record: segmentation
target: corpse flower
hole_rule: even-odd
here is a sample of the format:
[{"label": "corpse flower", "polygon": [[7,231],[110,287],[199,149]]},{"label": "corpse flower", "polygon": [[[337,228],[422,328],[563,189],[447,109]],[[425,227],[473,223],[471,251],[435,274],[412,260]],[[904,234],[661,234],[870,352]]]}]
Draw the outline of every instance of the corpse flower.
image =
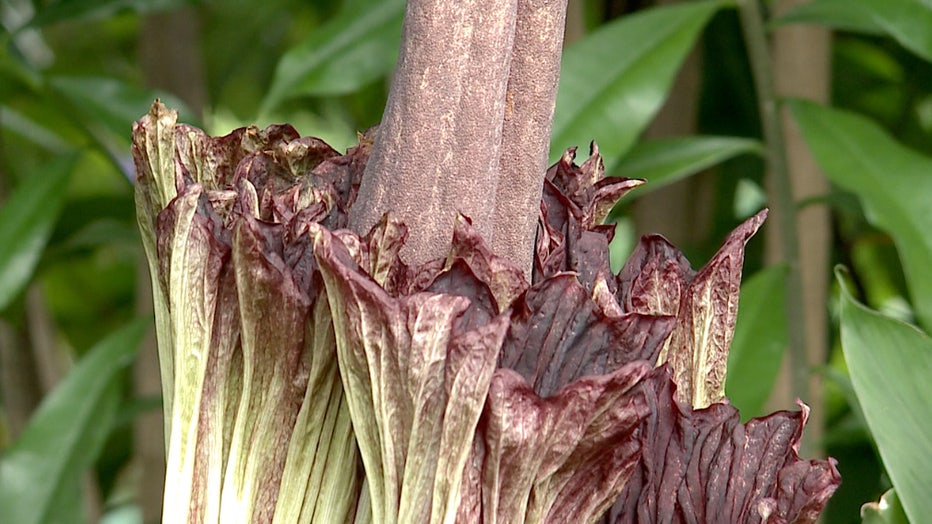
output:
[{"label": "corpse flower", "polygon": [[673,327],[656,352],[630,353],[660,366],[639,384],[651,409],[635,436],[641,446],[641,458],[622,494],[602,520],[606,523],[637,522],[815,522],[841,480],[833,459],[809,461],[799,459],[798,447],[809,410],[802,402],[798,413],[782,411],[741,424],[739,413],[724,398],[727,358],[735,324],[745,243],[762,225],[767,210],[753,216],[733,231],[713,258],[698,273],[675,247],[659,235],[645,235],[616,277],[608,269],[608,246],[613,230],[600,225],[606,205],[598,198],[610,193],[596,146],[591,157],[577,168],[570,150],[548,173],[542,209],[550,219],[540,224],[545,242],[538,242],[536,279],[556,270],[573,268],[608,316],[637,313],[676,317]]},{"label": "corpse flower", "polygon": [[[578,338],[593,347],[606,343],[626,344],[631,331],[577,310],[589,306],[583,300],[563,311],[554,307],[568,288],[581,289],[569,273],[528,289],[517,268],[487,252],[463,216],[457,223],[450,258],[410,269],[396,257],[405,229],[385,219],[364,239],[347,232],[330,233],[320,227],[316,251],[331,302],[343,378],[366,471],[375,522],[560,522],[601,513],[614,501],[636,463],[638,447],[632,432],[647,415],[643,395],[631,395],[631,389],[651,371],[647,361],[634,361],[613,371],[584,377],[544,398],[516,371],[497,367],[501,356],[524,352],[540,343],[548,344],[559,359],[577,342],[573,338],[542,340],[554,329],[585,330],[584,321],[594,325],[590,333],[578,332]],[[372,276],[386,275],[381,283]]]},{"label": "corpse flower", "polygon": [[165,403],[168,461],[164,522],[503,522],[813,522],[840,481],[832,461],[803,461],[795,454],[807,412],[782,412],[744,424],[723,397],[725,361],[735,318],[744,244],[763,222],[763,213],[740,225],[708,265],[696,272],[676,249],[660,237],[646,237],[618,276],[610,273],[607,248],[613,229],[601,224],[615,200],[642,181],[605,177],[597,149],[578,167],[570,150],[548,173],[544,188],[531,282],[520,269],[491,251],[466,216],[457,216],[448,256],[409,267],[399,255],[407,233],[405,225],[386,215],[364,237],[344,229],[365,166],[374,134],[360,136],[360,145],[341,156],[319,140],[299,137],[290,126],[241,129],[217,139],[176,121],[176,114],[158,103],[134,128],[138,214],[153,281]]},{"label": "corpse flower", "polygon": [[156,101],[149,114],[134,126],[133,151],[136,164],[137,214],[152,277],[163,391],[168,457],[163,522],[344,522],[355,514],[361,478],[351,424],[337,368],[331,315],[306,231],[317,222],[340,228],[353,195],[353,164],[366,147],[365,142],[352,153],[342,157],[318,139],[300,138],[291,126],[240,129],[215,139],[192,127],[176,123],[177,114]]}]

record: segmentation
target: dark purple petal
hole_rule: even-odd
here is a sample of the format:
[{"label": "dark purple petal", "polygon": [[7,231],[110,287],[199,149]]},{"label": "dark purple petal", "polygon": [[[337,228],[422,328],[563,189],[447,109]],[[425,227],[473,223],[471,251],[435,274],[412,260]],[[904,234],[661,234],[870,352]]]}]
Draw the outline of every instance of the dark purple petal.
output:
[{"label": "dark purple petal", "polygon": [[501,366],[516,371],[528,381],[539,395],[546,397],[579,378],[609,372],[626,363],[656,357],[673,327],[674,318],[629,313],[614,317],[606,315],[597,305],[573,274],[563,273],[545,280],[529,289],[514,305],[511,324],[502,352]]},{"label": "dark purple petal", "polygon": [[534,262],[533,283],[563,271],[573,271],[580,275],[580,280],[587,288],[591,288],[598,275],[611,275],[608,263],[608,245],[613,235],[614,227],[601,225],[611,208],[620,197],[645,181],[618,177],[604,178],[604,167],[597,146],[593,143],[590,157],[580,167],[574,164],[575,148],[568,149],[557,163],[549,169],[544,185],[541,206],[541,218]]},{"label": "dark purple petal", "polygon": [[742,424],[737,410],[728,404],[718,403],[699,411],[674,400],[674,386],[667,367],[658,369],[638,387],[648,400],[650,415],[637,431],[643,457],[624,491],[605,518],[605,523],[650,522],[769,522],[813,522],[841,481],[833,460],[805,461],[799,458],[797,450],[809,408],[804,407],[798,412],[783,411]]},{"label": "dark purple petal", "polygon": [[509,370],[498,370],[493,378],[477,438],[481,440],[473,450],[482,459],[472,462],[474,468],[481,462],[481,503],[485,521],[512,522],[550,522],[587,521],[604,511],[616,498],[637,463],[639,446],[632,437],[634,431],[648,414],[642,395],[632,393],[632,389],[649,371],[649,366],[642,362],[630,364],[609,374],[586,377],[576,381],[547,398],[540,397],[523,378]]},{"label": "dark purple petal", "polygon": [[458,214],[455,224],[450,254],[447,258],[447,265],[458,259],[463,260],[480,281],[488,287],[495,301],[496,312],[501,312],[507,309],[518,296],[527,289],[528,285],[523,272],[508,260],[494,254],[473,227],[469,218]]},{"label": "dark purple petal", "polygon": [[[674,378],[678,386],[678,400],[690,402],[695,408],[702,408],[723,399],[728,355],[736,321],[745,244],[761,226],[767,214],[766,209],[746,221],[731,233],[721,249],[691,280],[681,296],[676,325],[668,343],[659,356],[658,363],[670,362]],[[652,299],[655,303],[671,299],[666,297]],[[664,296],[672,288],[659,289]]]},{"label": "dark purple petal", "polygon": [[477,284],[479,280],[473,272],[471,267],[462,259],[454,259],[451,266],[439,274],[425,291],[432,293],[462,296],[469,299],[470,307],[457,318],[458,330],[465,331],[477,328],[490,322],[499,312],[491,292],[487,286]]},{"label": "dark purple petal", "polygon": [[[318,233],[315,252],[326,282],[334,321],[340,365],[369,485],[374,521],[428,521],[431,517],[456,514],[464,470],[476,428],[508,322],[508,315],[499,315],[479,325],[479,317],[462,320],[472,307],[469,297],[425,292],[393,297],[357,265],[351,253],[339,239],[321,227]],[[461,271],[453,278],[475,286],[482,284]],[[356,259],[371,260],[372,249],[362,248]],[[366,247],[364,241],[353,245]],[[371,238],[388,238],[377,234]]]},{"label": "dark purple petal", "polygon": [[695,275],[688,261],[681,252],[660,235],[644,235],[617,276],[618,301],[625,311],[632,311],[645,314],[676,315],[679,311],[680,299],[685,288]]},{"label": "dark purple petal", "polygon": [[[547,178],[564,198],[559,200],[561,204],[573,203],[568,208],[571,215],[578,220],[582,228],[590,230],[602,224],[611,209],[622,196],[635,187],[644,183],[644,180],[619,177],[605,178],[604,165],[597,145],[594,141],[590,146],[590,157],[578,168],[574,163],[576,148],[569,148],[557,163],[548,170]],[[549,220],[551,225],[558,225],[558,221]]]}]

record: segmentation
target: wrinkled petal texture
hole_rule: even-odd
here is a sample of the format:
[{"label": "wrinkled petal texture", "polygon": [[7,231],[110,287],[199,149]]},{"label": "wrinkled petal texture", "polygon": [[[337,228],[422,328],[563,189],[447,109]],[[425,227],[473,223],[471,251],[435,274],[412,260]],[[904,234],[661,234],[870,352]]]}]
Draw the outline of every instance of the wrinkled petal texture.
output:
[{"label": "wrinkled petal texture", "polygon": [[[724,401],[725,369],[736,317],[745,242],[758,230],[766,216],[765,209],[735,229],[716,255],[697,273],[682,254],[660,235],[644,236],[617,277],[608,270],[608,247],[613,229],[600,226],[598,209],[610,208],[597,200],[601,194],[616,195],[631,189],[636,181],[601,178],[597,147],[592,154],[580,167],[572,164],[573,149],[548,171],[543,198],[532,291],[560,278],[560,271],[574,271],[584,292],[565,290],[550,308],[567,309],[582,296],[591,296],[590,311],[598,311],[612,321],[638,314],[645,320],[637,330],[644,344],[620,344],[610,359],[601,357],[607,346],[584,343],[559,351],[550,350],[538,326],[540,361],[529,354],[503,360],[548,393],[574,377],[608,372],[635,359],[644,359],[656,365],[664,364],[637,386],[648,401],[650,414],[637,430],[641,457],[634,475],[604,522],[814,522],[841,481],[833,460],[803,461],[796,454],[808,407],[797,413],[782,412],[741,425],[738,412]],[[583,330],[589,338],[599,331],[590,327]],[[551,328],[567,315],[555,315]],[[579,375],[568,370],[581,369]]]},{"label": "wrinkled petal texture", "polygon": [[[573,274],[561,273],[529,288],[514,266],[490,253],[464,216],[457,221],[449,257],[410,269],[396,257],[405,229],[385,217],[365,239],[346,232],[319,231],[316,251],[334,313],[341,368],[368,477],[375,521],[460,522],[557,522],[598,517],[617,497],[637,463],[639,447],[633,433],[647,415],[645,399],[632,389],[652,368],[640,353],[656,354],[674,319],[636,314],[608,317],[596,306]],[[505,355],[521,359],[526,374],[498,367]],[[545,345],[551,359],[535,369],[532,357]]]},{"label": "wrinkled petal texture", "polygon": [[[396,256],[405,229],[384,218],[364,240],[344,232],[345,243],[322,227],[318,232],[316,253],[323,272],[334,317],[340,366],[368,479],[374,522],[418,522],[449,521],[457,511],[463,473],[477,424],[509,319],[497,311],[490,290],[477,280],[466,262],[458,258],[444,271],[440,265],[429,265],[414,273],[407,270]],[[383,271],[387,256],[399,275],[393,278],[401,292],[391,294],[371,276],[383,277],[387,283],[393,271]],[[465,295],[446,294],[447,288],[462,284]]]},{"label": "wrinkled petal texture", "polygon": [[[292,127],[244,128],[217,139],[175,122],[156,107],[134,130],[139,213],[158,292],[170,314],[159,322],[159,339],[175,349],[165,356],[176,401],[171,445],[196,458],[178,492],[196,485],[222,486],[233,502],[194,496],[190,504],[230,518],[243,512],[260,521],[341,521],[355,509],[355,495],[344,497],[342,513],[314,508],[313,493],[332,501],[360,489],[358,481],[343,483],[325,469],[356,468],[356,443],[366,477],[372,522],[609,522],[813,522],[840,481],[832,460],[804,461],[795,454],[808,411],[778,413],[743,424],[724,398],[725,364],[734,326],[745,244],[765,219],[764,211],[738,227],[708,264],[696,272],[682,254],[661,236],[645,235],[618,276],[609,269],[608,248],[614,229],[602,224],[617,199],[644,181],[607,177],[595,143],[587,160],[577,167],[572,148],[546,173],[531,282],[514,265],[492,253],[466,216],[457,216],[448,256],[410,268],[399,258],[408,230],[386,215],[365,237],[345,230],[374,134],[360,136],[360,145],[341,156],[317,139],[299,137]],[[298,490],[309,502],[290,508],[274,501],[284,490]],[[340,460],[316,465],[302,449],[317,449]],[[206,438],[216,426],[222,428],[223,439]],[[226,468],[225,479],[209,473]]]},{"label": "wrinkled petal texture", "polygon": [[552,396],[541,398],[522,377],[509,370],[498,370],[493,380],[479,432],[476,452],[481,458],[481,491],[484,519],[490,522],[552,522],[587,521],[601,514],[616,497],[638,461],[639,444],[633,437],[633,432],[648,414],[643,396],[632,393],[632,388],[650,371],[646,362],[634,362],[608,374],[587,377],[573,382]]},{"label": "wrinkled petal texture", "polygon": [[675,399],[668,368],[658,368],[642,385],[652,413],[638,431],[638,438],[643,448],[642,459],[624,492],[603,520],[607,523],[647,522],[697,523],[716,522],[767,523],[814,523],[841,480],[834,460],[806,461],[800,459],[796,452],[809,409],[802,404],[799,412],[782,411],[741,425],[738,411],[728,404],[718,403],[702,410],[692,410]]},{"label": "wrinkled petal texture", "polygon": [[725,375],[727,368],[727,359],[736,320],[745,244],[761,226],[766,216],[766,209],[747,220],[731,233],[721,249],[699,272],[693,271],[679,252],[659,235],[648,235],[643,238],[618,276],[619,301],[625,310],[649,314],[673,314],[678,318],[673,331],[657,358],[658,364],[669,362],[673,370],[679,400],[701,409],[724,399]]},{"label": "wrinkled petal texture", "polygon": [[216,138],[176,121],[178,115],[156,102],[149,114],[134,126],[133,151],[137,169],[137,208],[154,284],[160,356],[169,423],[169,461],[164,521],[171,522],[309,522],[328,513],[341,519],[353,514],[361,476],[355,473],[356,452],[336,364],[329,305],[322,297],[323,283],[313,255],[310,229],[323,222],[330,227],[344,226],[370,144],[363,136],[361,145],[343,156],[316,138],[301,138],[291,126],[250,127]]},{"label": "wrinkled petal texture", "polygon": [[644,183],[643,180],[620,177],[604,178],[604,163],[594,142],[591,157],[580,166],[573,164],[576,148],[568,149],[558,162],[547,171],[543,190],[536,253],[534,259],[532,282],[536,283],[561,271],[574,271],[583,285],[591,289],[598,276],[611,275],[608,258],[604,256],[614,233],[614,228],[602,224],[615,202],[630,190]]},{"label": "wrinkled petal texture", "polygon": [[604,170],[597,146],[593,144],[591,156],[580,166],[573,164],[575,152],[572,148],[548,171],[541,207],[541,222],[534,268],[534,283],[555,275],[560,271],[573,271],[605,313],[616,317],[621,312],[675,317],[676,321],[658,354],[641,354],[637,357],[671,363],[680,399],[700,409],[723,399],[727,358],[736,319],[745,243],[759,228],[766,216],[766,210],[749,219],[732,233],[716,256],[697,274],[679,251],[659,235],[648,235],[643,238],[617,277],[611,274],[608,263],[608,243],[612,240],[613,228],[601,224],[616,199],[644,181],[621,178],[604,178]]}]

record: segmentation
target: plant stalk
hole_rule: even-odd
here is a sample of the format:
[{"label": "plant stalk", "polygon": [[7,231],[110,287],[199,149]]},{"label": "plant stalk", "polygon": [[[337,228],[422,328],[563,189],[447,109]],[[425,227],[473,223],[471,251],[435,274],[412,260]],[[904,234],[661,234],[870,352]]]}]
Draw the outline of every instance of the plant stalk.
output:
[{"label": "plant stalk", "polygon": [[531,262],[540,211],[540,202],[544,177],[547,170],[549,147],[559,79],[567,4],[565,0],[538,2],[531,0],[519,0],[518,5],[503,124],[491,247],[496,254],[512,261],[530,277],[532,273]]},{"label": "plant stalk", "polygon": [[350,214],[350,227],[361,234],[367,233],[386,211],[407,224],[409,236],[401,254],[408,263],[415,264],[446,256],[457,211],[466,214],[485,238],[491,238],[505,102],[518,1],[483,0],[463,4],[441,0],[410,0],[406,6],[400,52],[382,121],[359,189],[358,202]]},{"label": "plant stalk", "polygon": [[530,276],[541,189],[546,170],[551,127],[557,91],[567,0],[538,1],[532,0],[481,0],[464,4],[439,0],[409,0],[406,8],[400,53],[383,118],[360,186],[357,206],[350,213],[350,228],[363,235],[388,211],[408,226],[408,237],[400,256],[411,265],[447,256],[457,211],[471,217],[473,226],[500,256],[509,259]]},{"label": "plant stalk", "polygon": [[[772,177],[773,202],[784,260],[788,268],[785,284],[785,310],[788,332],[788,353],[793,395],[801,399],[809,399],[809,369],[805,340],[805,311],[800,267],[798,225],[793,189],[787,160],[784,133],[775,86],[771,55],[758,0],[738,0],[737,5],[758,101],[766,151],[766,161],[768,176]],[[812,443],[806,441],[804,435],[803,446],[805,455]]]}]

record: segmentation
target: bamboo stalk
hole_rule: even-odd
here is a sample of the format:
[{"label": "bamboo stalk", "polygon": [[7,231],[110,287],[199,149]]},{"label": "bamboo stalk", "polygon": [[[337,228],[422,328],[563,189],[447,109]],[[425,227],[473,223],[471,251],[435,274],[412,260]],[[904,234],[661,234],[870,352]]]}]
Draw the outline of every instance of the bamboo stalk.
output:
[{"label": "bamboo stalk", "polygon": [[[806,352],[804,302],[800,266],[797,212],[787,160],[784,133],[775,86],[772,60],[758,0],[738,0],[737,5],[757,95],[765,143],[767,172],[772,179],[773,195],[772,207],[774,217],[778,223],[780,245],[788,270],[785,282],[785,309],[788,331],[788,355],[793,395],[801,399],[809,398],[809,367]],[[808,454],[812,443],[804,436],[802,455]]]}]

